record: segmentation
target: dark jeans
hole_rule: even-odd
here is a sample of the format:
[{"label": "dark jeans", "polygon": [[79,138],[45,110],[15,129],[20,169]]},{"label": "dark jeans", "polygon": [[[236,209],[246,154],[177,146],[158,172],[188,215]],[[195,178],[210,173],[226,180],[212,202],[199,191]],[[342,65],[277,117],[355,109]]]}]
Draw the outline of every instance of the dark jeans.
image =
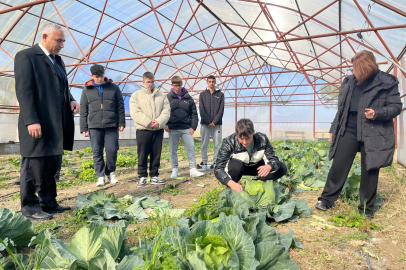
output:
[{"label": "dark jeans", "polygon": [[344,137],[340,137],[338,143],[333,163],[328,175],[326,184],[319,200],[323,201],[330,206],[336,201],[341,192],[346,180],[356,154],[360,149],[361,153],[361,180],[359,194],[360,192],[360,203],[358,208],[361,213],[364,213],[364,203],[365,205],[365,214],[373,214],[374,205],[376,197],[377,187],[379,175],[379,169],[367,171],[365,161],[365,150],[363,142],[358,142],[357,140],[353,139],[346,133]]},{"label": "dark jeans", "polygon": [[[59,156],[47,156],[43,157],[39,157],[31,158],[23,157],[21,165],[20,185],[21,205],[21,210],[23,215],[31,215],[42,211],[41,207],[54,208],[59,205],[56,200],[57,194],[55,178],[54,177],[59,165]],[[38,197],[36,194],[37,191]]]},{"label": "dark jeans", "polygon": [[[234,182],[239,182],[243,175],[258,176],[258,168],[261,166],[265,165],[265,164],[264,160],[262,160],[255,165],[253,166],[247,166],[241,161],[237,159],[230,159],[228,165],[228,173]],[[280,166],[278,170],[277,171],[273,173],[269,173],[267,176],[263,177],[259,177],[256,179],[264,181],[269,180],[276,180],[282,177],[286,174],[287,170],[286,166],[284,163],[280,162]]]},{"label": "dark jeans", "polygon": [[[89,133],[91,145],[93,153],[94,167],[97,177],[104,177],[104,175],[110,175],[111,172],[115,172],[116,169],[117,153],[119,149],[118,139],[119,137],[119,133],[118,128],[114,127],[115,128],[93,128],[89,129]],[[105,165],[103,154],[105,148],[106,154],[106,163]]]},{"label": "dark jeans", "polygon": [[149,174],[151,177],[160,175],[159,174],[160,160],[161,156],[164,131],[163,129],[150,131],[151,130],[137,130],[136,133],[137,144],[138,164],[138,173],[139,177],[148,177],[148,156],[150,157]]}]

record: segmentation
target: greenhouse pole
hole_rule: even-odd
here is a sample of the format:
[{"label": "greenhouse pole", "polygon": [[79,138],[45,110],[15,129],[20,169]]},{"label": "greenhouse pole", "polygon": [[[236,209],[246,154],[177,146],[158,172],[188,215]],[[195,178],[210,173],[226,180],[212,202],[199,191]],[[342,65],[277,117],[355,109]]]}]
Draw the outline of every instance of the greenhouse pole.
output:
[{"label": "greenhouse pole", "polygon": [[237,77],[235,77],[235,127],[237,124]]},{"label": "greenhouse pole", "polygon": [[[394,125],[395,141],[395,149],[399,148],[398,147],[397,132],[397,121],[398,117],[399,116],[395,117],[393,121],[394,121]],[[393,70],[394,76],[397,77],[398,75],[398,67],[395,65],[393,65],[394,69]]]},{"label": "greenhouse pole", "polygon": [[315,137],[315,129],[316,113],[316,92],[314,92],[314,101],[313,108],[314,106],[313,110],[314,108],[313,121],[313,140],[314,142],[316,138]]},{"label": "greenhouse pole", "polygon": [[[269,126],[270,124],[269,131],[269,136],[271,141],[272,139],[272,73],[270,73],[270,80],[269,93],[270,98],[269,111],[270,109],[269,118]],[[272,67],[270,64],[270,72],[272,72]]]}]

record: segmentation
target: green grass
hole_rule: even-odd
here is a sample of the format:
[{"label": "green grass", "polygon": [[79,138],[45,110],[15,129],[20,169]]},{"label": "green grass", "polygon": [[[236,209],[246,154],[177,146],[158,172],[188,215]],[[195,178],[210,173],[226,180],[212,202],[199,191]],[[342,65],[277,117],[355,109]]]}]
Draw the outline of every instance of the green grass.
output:
[{"label": "green grass", "polygon": [[132,223],[136,226],[138,234],[141,239],[149,239],[151,240],[161,232],[162,232],[164,228],[175,225],[175,221],[180,218],[170,216],[169,212],[167,211],[157,211],[157,210],[152,214],[151,214],[148,221],[147,222],[143,222],[141,223],[137,221],[133,221]]},{"label": "green grass", "polygon": [[12,196],[11,199],[13,201],[20,200],[21,196],[20,197],[20,192],[18,192]]},{"label": "green grass", "polygon": [[219,197],[220,193],[225,189],[223,188],[214,188],[214,189],[207,191],[204,195],[200,196],[197,203],[192,203],[190,207],[186,210],[184,216],[188,217],[191,216],[199,209],[203,206],[207,207],[208,209],[213,210],[215,206],[216,206],[220,199]]},{"label": "green grass", "polygon": [[343,235],[339,237],[339,240],[343,242],[347,242],[353,240],[365,241],[370,239],[371,237],[369,234],[362,232],[358,230],[355,231],[344,235]]},{"label": "green grass", "polygon": [[[333,222],[335,226],[340,227],[346,226],[347,227],[354,227],[359,229],[363,229],[365,225],[367,220],[365,216],[359,214],[354,211],[350,212],[352,213],[341,213],[329,219],[329,220]],[[369,222],[369,228],[373,230],[380,230],[384,228],[379,226],[378,226],[373,223],[374,222]]]},{"label": "green grass", "polygon": [[166,185],[162,192],[168,194],[173,195],[171,196],[175,196],[179,194],[187,194],[187,192],[186,191],[181,189],[174,184],[168,184],[170,185]]}]

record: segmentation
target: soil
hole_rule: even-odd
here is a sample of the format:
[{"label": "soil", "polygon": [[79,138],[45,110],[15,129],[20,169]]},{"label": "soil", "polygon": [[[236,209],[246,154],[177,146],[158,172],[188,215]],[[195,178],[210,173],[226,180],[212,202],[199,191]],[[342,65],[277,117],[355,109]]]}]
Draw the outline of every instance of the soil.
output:
[{"label": "soil", "polygon": [[[317,210],[313,207],[322,191],[309,191],[293,195],[299,198],[305,198],[312,209],[312,214],[316,217],[301,218],[296,223],[271,223],[279,233],[285,233],[291,229],[304,246],[303,250],[292,248],[289,252],[291,257],[301,269],[315,270],[334,269],[368,269],[367,252],[370,260],[371,269],[406,269],[406,188],[405,184],[395,177],[393,171],[381,170],[378,192],[383,195],[384,203],[371,222],[378,226],[382,226],[382,230],[362,230],[355,228],[337,227],[328,219],[340,213],[349,213],[356,210],[356,206],[351,206],[339,200],[334,208],[324,212]],[[207,191],[221,186],[211,170],[202,177],[193,179],[179,185],[176,196],[163,192],[150,194],[170,201],[174,208],[186,209]],[[118,198],[128,194],[137,196],[162,189],[162,186],[153,186],[149,185],[143,188],[137,188],[136,168],[120,168],[117,172],[120,183],[114,186],[110,185],[105,186],[107,193],[114,193]],[[68,205],[74,208],[77,194],[90,192],[100,189],[93,183],[67,188],[58,191],[58,198],[62,205]],[[11,157],[16,159],[17,155],[0,156],[0,161],[3,168],[0,167],[0,174],[5,171],[9,171],[9,179],[0,182],[10,183],[17,178],[18,174],[6,160]],[[20,210],[20,203],[18,199],[14,201],[7,197],[0,197],[0,207]],[[160,167],[161,177],[166,180],[168,184],[180,183],[184,180],[168,180],[171,172],[170,164],[166,163]],[[189,178],[188,163],[182,160],[179,164],[180,172],[179,177]],[[0,188],[0,196],[19,190],[18,186],[9,185],[5,188]],[[66,213],[55,215],[56,220],[63,219],[72,214],[70,211]],[[323,218],[332,228],[328,229],[322,226],[320,221],[315,218]],[[67,242],[73,235],[65,235],[61,239]],[[54,221],[34,222],[34,226]],[[204,188],[199,187],[195,184],[205,184]],[[200,161],[198,155],[196,160]]]}]

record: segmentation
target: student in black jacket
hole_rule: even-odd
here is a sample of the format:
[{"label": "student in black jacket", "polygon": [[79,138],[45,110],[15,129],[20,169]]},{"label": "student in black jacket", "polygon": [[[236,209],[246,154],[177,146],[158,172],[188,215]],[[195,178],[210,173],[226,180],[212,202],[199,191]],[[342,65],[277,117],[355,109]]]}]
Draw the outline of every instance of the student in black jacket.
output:
[{"label": "student in black jacket", "polygon": [[196,163],[194,141],[193,136],[194,132],[197,128],[198,122],[198,117],[195,102],[184,87],[182,87],[182,79],[178,76],[174,76],[171,80],[173,89],[167,94],[171,109],[170,118],[165,129],[165,131],[169,133],[170,159],[172,168],[172,173],[171,178],[174,178],[178,176],[178,159],[177,152],[180,138],[181,137],[187,152],[190,172],[190,177],[197,177],[205,175],[196,169]]},{"label": "student in black jacket", "polygon": [[242,192],[242,186],[238,183],[243,175],[257,176],[259,180],[265,181],[268,180],[277,180],[286,174],[287,170],[286,165],[279,161],[268,138],[265,134],[259,132],[255,132],[253,124],[250,119],[240,119],[237,123],[236,128],[236,132],[224,139],[218,155],[217,161],[214,169],[216,178],[223,184],[238,192]]},{"label": "student in black jacket", "polygon": [[199,108],[201,119],[201,139],[202,143],[201,152],[202,162],[197,166],[204,171],[214,168],[214,164],[209,166],[208,162],[208,145],[211,137],[213,139],[214,147],[214,155],[213,160],[215,164],[222,138],[221,133],[222,118],[224,111],[224,95],[216,85],[216,77],[210,74],[207,78],[207,86],[206,90],[200,93],[199,98]]},{"label": "student in black jacket", "polygon": [[[82,92],[81,100],[80,123],[80,130],[84,137],[90,137],[93,154],[94,166],[98,179],[96,186],[102,186],[109,182],[113,184],[119,183],[115,176],[117,154],[119,147],[118,143],[119,135],[118,131],[123,131],[125,127],[125,114],[124,101],[119,87],[106,77],[104,75],[104,67],[100,65],[95,65],[90,68],[93,77],[86,84]],[[106,152],[106,165],[105,165],[103,156],[104,148]]]}]

